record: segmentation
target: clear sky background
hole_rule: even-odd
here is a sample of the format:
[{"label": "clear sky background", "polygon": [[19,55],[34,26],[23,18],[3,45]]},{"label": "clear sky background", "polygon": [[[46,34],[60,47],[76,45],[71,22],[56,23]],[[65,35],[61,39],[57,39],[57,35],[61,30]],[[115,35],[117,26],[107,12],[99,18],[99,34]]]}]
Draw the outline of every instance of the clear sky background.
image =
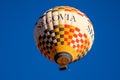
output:
[{"label": "clear sky background", "polygon": [[[120,28],[120,4],[119,0],[0,0],[0,80],[120,80]],[[92,48],[90,52],[83,58],[81,60],[69,65],[68,64],[69,69],[65,71],[59,71],[58,67],[60,67],[56,64],[51,62],[43,56],[40,53],[36,47],[34,40],[34,36],[33,34],[34,29],[34,25],[39,16],[40,16],[47,10],[53,7],[58,6],[62,6],[60,5],[70,6],[74,7],[84,12],[91,20],[94,26],[95,34],[95,40]]]}]

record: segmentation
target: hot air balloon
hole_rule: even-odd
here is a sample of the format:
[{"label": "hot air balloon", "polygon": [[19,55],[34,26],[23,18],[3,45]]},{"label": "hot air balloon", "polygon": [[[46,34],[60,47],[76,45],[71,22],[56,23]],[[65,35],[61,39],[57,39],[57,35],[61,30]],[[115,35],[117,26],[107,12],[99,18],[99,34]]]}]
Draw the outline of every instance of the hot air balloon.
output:
[{"label": "hot air balloon", "polygon": [[84,13],[77,9],[69,6],[59,6],[52,8],[45,12],[37,21],[35,25],[34,32],[34,36],[35,42],[40,52],[47,58],[53,62],[54,62],[60,65],[60,70],[64,70],[67,68],[67,64],[73,63],[74,62],[80,59],[87,54],[87,52],[91,49],[94,39],[94,33],[93,26],[90,20]]}]

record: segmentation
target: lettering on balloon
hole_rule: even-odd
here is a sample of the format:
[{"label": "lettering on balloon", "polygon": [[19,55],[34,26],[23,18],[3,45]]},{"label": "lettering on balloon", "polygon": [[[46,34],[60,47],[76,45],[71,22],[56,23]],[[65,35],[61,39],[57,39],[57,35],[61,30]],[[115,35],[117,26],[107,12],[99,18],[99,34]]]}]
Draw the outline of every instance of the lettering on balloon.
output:
[{"label": "lettering on balloon", "polygon": [[50,19],[46,19],[46,23],[48,24],[50,22],[56,21],[60,20],[60,19],[65,21],[66,20],[72,21],[76,22],[76,19],[74,15],[71,16],[71,19],[69,14],[63,14],[65,15],[59,14],[58,15],[54,15],[51,17],[47,17]]},{"label": "lettering on balloon", "polygon": [[[73,22],[76,22],[76,17],[74,15],[66,14],[54,14],[56,15],[49,16],[45,15],[41,17],[40,16],[40,21],[38,21],[38,28],[44,27],[44,26],[49,24],[49,23],[61,20],[65,21],[65,20]],[[43,19],[44,16],[46,16],[46,23],[42,23],[44,22]]]},{"label": "lettering on balloon", "polygon": [[87,30],[93,40],[94,32],[93,34],[93,30],[88,24]]}]

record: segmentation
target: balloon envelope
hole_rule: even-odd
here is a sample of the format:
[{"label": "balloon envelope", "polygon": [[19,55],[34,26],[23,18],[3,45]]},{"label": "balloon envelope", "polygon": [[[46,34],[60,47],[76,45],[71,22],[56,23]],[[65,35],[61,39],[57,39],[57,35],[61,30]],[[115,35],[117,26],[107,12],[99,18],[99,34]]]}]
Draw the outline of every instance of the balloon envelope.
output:
[{"label": "balloon envelope", "polygon": [[53,8],[45,12],[37,21],[35,25],[34,34],[35,41],[38,48],[42,54],[50,60],[59,64],[60,64],[60,69],[65,69],[67,64],[68,64],[80,59],[87,54],[87,52],[91,49],[94,39],[94,33],[93,26],[91,22],[87,16],[82,12],[81,11],[69,6],[60,6]]}]

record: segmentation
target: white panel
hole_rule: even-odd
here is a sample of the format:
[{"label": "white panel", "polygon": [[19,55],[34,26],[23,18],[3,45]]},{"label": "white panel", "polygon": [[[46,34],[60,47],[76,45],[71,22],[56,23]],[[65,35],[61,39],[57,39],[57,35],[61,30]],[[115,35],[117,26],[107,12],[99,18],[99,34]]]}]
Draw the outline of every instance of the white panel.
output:
[{"label": "white panel", "polygon": [[64,24],[65,22],[65,11],[61,10],[58,11],[59,15],[59,24]]},{"label": "white panel", "polygon": [[77,39],[75,37],[71,37],[73,38],[71,39],[75,41]]},{"label": "white panel", "polygon": [[65,24],[70,25],[71,25],[71,23],[70,18],[71,20],[71,14],[73,14],[69,11],[65,11]]},{"label": "white panel", "polygon": [[76,27],[77,27],[76,22],[77,24],[77,13],[73,12],[71,12],[71,19],[70,17],[71,25],[72,25]]},{"label": "white panel", "polygon": [[50,11],[49,10],[46,14],[47,20],[48,25],[47,23],[49,30],[53,30],[53,26],[52,19],[52,12]]},{"label": "white panel", "polygon": [[54,25],[59,25],[58,16],[58,11],[56,10],[57,11],[53,11],[52,14],[53,20],[52,18],[53,24]]},{"label": "white panel", "polygon": [[46,30],[47,28],[48,30],[46,20],[46,16],[44,14],[43,19],[43,24]]}]

